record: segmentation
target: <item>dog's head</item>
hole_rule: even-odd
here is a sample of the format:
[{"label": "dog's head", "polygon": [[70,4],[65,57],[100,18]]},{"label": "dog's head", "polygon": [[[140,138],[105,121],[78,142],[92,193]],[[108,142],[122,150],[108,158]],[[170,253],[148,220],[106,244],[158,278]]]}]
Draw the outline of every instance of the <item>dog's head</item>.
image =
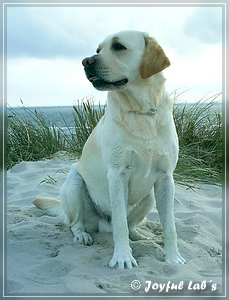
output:
[{"label": "dog's head", "polygon": [[163,50],[157,42],[156,40],[150,37],[146,33],[135,31],[122,31],[116,34],[108,36],[98,47],[96,55],[83,59],[82,63],[84,67],[87,78],[97,90],[113,90],[127,87],[129,82],[136,82],[136,80],[142,80],[152,76],[160,72],[170,65],[170,63]]}]

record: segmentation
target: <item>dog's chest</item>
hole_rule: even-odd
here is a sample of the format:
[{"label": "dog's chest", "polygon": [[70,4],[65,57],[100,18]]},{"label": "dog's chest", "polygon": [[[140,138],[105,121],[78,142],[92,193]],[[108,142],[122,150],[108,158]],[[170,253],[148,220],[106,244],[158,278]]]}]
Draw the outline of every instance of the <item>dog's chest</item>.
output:
[{"label": "dog's chest", "polygon": [[155,148],[149,147],[149,146],[144,148],[144,152],[142,149],[133,149],[131,160],[127,166],[127,171],[129,180],[128,187],[129,203],[130,205],[136,203],[138,200],[143,198],[148,195],[156,181],[158,177],[161,172],[165,172],[169,167],[171,163],[170,158],[168,153],[164,151],[164,152],[155,151]]},{"label": "dog's chest", "polygon": [[175,130],[171,132],[171,126],[169,130],[161,130],[161,132],[145,127],[145,131],[142,131],[142,135],[140,137],[140,132],[130,135],[126,139],[127,151],[129,154],[125,156],[129,158],[126,162],[126,166],[129,177],[129,192],[130,198],[134,201],[149,193],[160,174],[170,172],[172,173],[176,165],[178,153],[178,145],[177,136]]},{"label": "dog's chest", "polygon": [[129,167],[132,175],[138,175],[145,178],[145,179],[149,177],[157,172],[162,170],[166,171],[169,167],[171,163],[171,156],[168,151],[167,143],[162,144],[159,140],[156,144],[151,140],[147,140],[139,142],[135,141],[134,143],[130,144],[132,147],[132,151],[131,156],[129,162]]},{"label": "dog's chest", "polygon": [[157,123],[155,120],[157,118],[140,118],[141,121],[135,122],[135,126],[126,126],[124,132],[123,142],[123,147],[132,150],[131,159],[131,163],[135,169],[135,165],[142,170],[163,169],[163,164],[165,164],[168,168],[170,163],[173,163],[174,157],[173,159],[174,154],[176,155],[178,148],[177,137],[173,121],[167,122],[164,126],[161,121]]}]

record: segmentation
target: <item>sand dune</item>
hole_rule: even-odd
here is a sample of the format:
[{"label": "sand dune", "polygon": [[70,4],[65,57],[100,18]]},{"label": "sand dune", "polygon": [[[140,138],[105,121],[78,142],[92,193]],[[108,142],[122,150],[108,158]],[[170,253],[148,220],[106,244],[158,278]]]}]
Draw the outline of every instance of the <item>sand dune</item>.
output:
[{"label": "sand dune", "polygon": [[[65,157],[58,156],[53,159],[35,162],[22,162],[10,169],[7,174],[7,185],[8,189],[7,202],[8,218],[7,235],[8,239],[7,248],[7,295],[17,294],[24,295],[35,294],[44,295],[51,294],[91,294],[116,294],[151,295],[173,294],[182,295],[216,295],[222,293],[222,189],[218,186],[204,184],[193,190],[180,185],[176,185],[175,212],[179,248],[181,253],[188,263],[184,265],[168,265],[163,260],[163,240],[161,228],[156,209],[149,213],[148,218],[149,222],[144,226],[142,230],[152,231],[152,240],[131,242],[133,253],[138,262],[139,266],[129,270],[110,269],[106,266],[112,255],[113,247],[112,235],[108,233],[96,233],[92,234],[94,241],[93,246],[83,246],[73,241],[71,232],[61,217],[53,212],[40,210],[32,205],[32,199],[38,196],[47,196],[58,197],[59,190],[73,161]],[[135,280],[139,281],[132,284],[135,289],[131,288],[131,282]],[[172,284],[176,284],[171,289]]]}]

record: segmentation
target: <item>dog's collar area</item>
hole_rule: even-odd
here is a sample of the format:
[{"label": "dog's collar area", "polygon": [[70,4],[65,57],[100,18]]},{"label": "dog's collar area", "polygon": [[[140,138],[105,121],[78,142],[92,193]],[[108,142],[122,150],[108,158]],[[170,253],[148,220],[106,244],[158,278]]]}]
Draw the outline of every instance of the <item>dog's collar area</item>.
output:
[{"label": "dog's collar area", "polygon": [[158,109],[156,108],[151,108],[149,111],[145,112],[131,111],[128,112],[130,113],[134,113],[140,115],[145,115],[152,116],[156,114]]},{"label": "dog's collar area", "polygon": [[160,104],[155,108],[152,108],[145,112],[133,111],[129,111],[129,113],[134,113],[140,115],[154,116],[158,111],[158,110],[162,105],[166,99],[166,97],[164,97],[164,98]]}]

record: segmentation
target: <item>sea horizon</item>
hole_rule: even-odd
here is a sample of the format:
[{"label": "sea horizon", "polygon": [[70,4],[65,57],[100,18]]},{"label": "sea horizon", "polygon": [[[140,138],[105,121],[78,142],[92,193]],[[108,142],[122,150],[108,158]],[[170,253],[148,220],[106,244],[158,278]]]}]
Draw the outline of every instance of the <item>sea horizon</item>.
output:
[{"label": "sea horizon", "polygon": [[[7,107],[7,117],[10,118],[18,117],[22,119],[29,120],[34,123],[34,121],[32,117],[33,113],[37,113],[41,114],[45,121],[51,125],[49,126],[56,126],[64,128],[69,127],[75,127],[74,111],[73,106],[77,107],[79,105],[77,104],[73,105],[49,106],[25,106],[11,107]],[[213,112],[218,112],[218,113],[222,112],[223,107],[221,101],[215,101],[210,109]],[[198,102],[189,103],[181,102],[177,102],[179,103],[174,103],[174,107],[182,110],[185,105],[190,108]],[[106,104],[93,104],[95,109],[98,109],[99,107],[103,108]],[[208,102],[204,102],[197,105],[207,105]]]}]

